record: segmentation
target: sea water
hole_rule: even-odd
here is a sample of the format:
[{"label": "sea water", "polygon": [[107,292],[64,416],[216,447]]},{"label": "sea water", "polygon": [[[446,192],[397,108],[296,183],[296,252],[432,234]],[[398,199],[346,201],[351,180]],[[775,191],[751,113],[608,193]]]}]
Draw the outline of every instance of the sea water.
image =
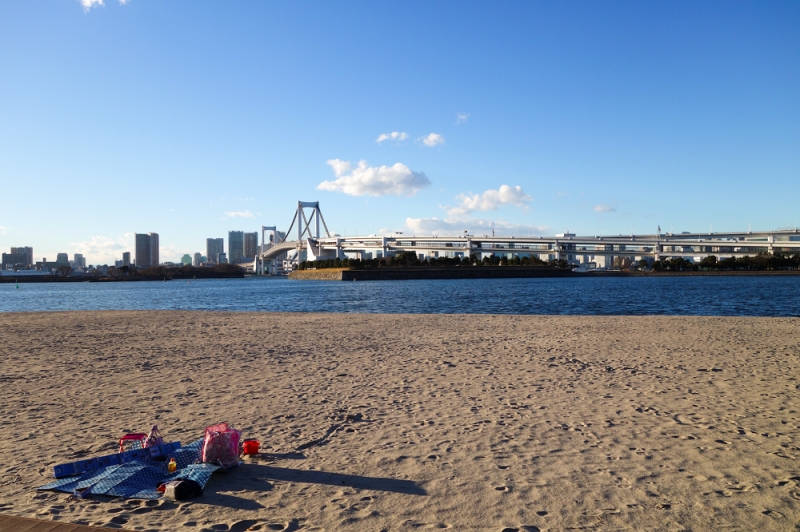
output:
[{"label": "sea water", "polygon": [[368,282],[296,281],[284,278],[254,277],[239,279],[184,280],[143,282],[19,284],[0,284],[0,311],[129,310],[181,310],[299,312],[507,314],[582,315],[700,315],[723,316],[800,316],[800,276],[638,276],[634,277],[601,277],[514,279],[381,281]]}]

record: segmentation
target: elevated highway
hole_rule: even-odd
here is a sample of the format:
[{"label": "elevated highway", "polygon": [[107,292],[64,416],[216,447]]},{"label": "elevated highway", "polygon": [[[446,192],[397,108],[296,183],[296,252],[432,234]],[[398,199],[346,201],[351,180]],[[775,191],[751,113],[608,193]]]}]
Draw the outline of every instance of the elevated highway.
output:
[{"label": "elevated highway", "polygon": [[589,236],[565,235],[534,237],[500,237],[468,235],[450,236],[407,236],[403,235],[356,237],[329,237],[310,240],[311,245],[334,254],[345,253],[371,252],[373,257],[395,255],[409,251],[426,256],[467,256],[476,255],[480,258],[485,255],[533,255],[545,260],[562,259],[575,262],[577,256],[608,257],[651,257],[655,260],[672,257],[696,258],[711,255],[722,257],[754,255],[761,253],[800,253],[800,231],[781,231],[738,233],[708,233],[632,235],[628,236]]},{"label": "elevated highway", "polygon": [[[286,254],[291,255],[291,261],[352,257],[369,258],[396,256],[405,252],[413,252],[423,259],[435,257],[467,257],[475,255],[480,259],[490,255],[513,257],[533,256],[543,260],[566,260],[573,264],[596,263],[598,267],[610,267],[616,257],[659,260],[677,257],[698,260],[710,255],[719,258],[753,256],[762,253],[800,254],[800,231],[796,229],[746,232],[670,233],[594,236],[581,236],[568,233],[554,236],[526,237],[506,237],[465,234],[450,236],[411,236],[398,233],[388,236],[342,236],[329,234],[317,202],[298,202],[298,209],[289,230],[297,222],[297,236],[295,240],[272,240],[278,243],[266,245],[259,258],[263,262],[274,261]],[[313,208],[314,212],[306,219],[303,208]],[[325,236],[320,235],[320,220],[325,228]]]}]

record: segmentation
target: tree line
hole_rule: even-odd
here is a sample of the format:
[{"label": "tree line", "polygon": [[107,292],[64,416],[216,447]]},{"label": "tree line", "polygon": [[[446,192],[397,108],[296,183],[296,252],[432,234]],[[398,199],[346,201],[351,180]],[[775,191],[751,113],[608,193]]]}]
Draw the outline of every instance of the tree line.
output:
[{"label": "tree line", "polygon": [[712,255],[707,256],[698,263],[694,263],[682,258],[675,258],[654,262],[652,267],[653,271],[695,271],[699,270],[722,271],[758,271],[781,270],[800,270],[800,254],[791,255],[780,253],[771,254],[763,252],[755,256],[731,257],[720,259],[716,256]]}]

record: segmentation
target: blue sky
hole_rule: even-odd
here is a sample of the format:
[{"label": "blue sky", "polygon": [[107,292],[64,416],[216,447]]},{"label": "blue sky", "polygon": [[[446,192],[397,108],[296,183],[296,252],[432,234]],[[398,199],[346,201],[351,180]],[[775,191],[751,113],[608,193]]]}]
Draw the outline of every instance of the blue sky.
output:
[{"label": "blue sky", "polygon": [[183,253],[204,252],[206,237],[226,237],[229,230],[258,231],[262,224],[288,228],[297,200],[319,201],[329,228],[345,235],[402,230],[408,234],[489,233],[511,235],[552,234],[569,230],[581,234],[674,231],[773,229],[797,223],[800,187],[800,2],[230,2],[126,0],[0,2],[0,249],[32,245],[36,259],[83,251],[90,263],[107,263],[133,247],[133,232],[159,232],[162,260],[178,260]]}]

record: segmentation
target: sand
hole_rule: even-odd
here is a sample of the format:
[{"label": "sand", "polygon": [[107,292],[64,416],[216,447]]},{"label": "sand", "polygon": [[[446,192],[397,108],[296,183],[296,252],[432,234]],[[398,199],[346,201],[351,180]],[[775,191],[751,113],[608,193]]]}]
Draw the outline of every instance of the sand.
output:
[{"label": "sand", "polygon": [[[138,530],[403,530],[437,528],[464,530],[798,530],[800,499],[800,319],[746,318],[275,314],[179,312],[72,312],[0,315],[0,411],[4,428],[0,448],[0,513]],[[127,431],[146,431],[156,422],[167,439],[187,443],[200,437],[205,426],[223,420],[262,442],[262,453],[227,474],[213,475],[202,498],[179,502],[92,498],[74,501],[66,494],[33,490],[52,479],[52,465],[116,451],[116,440]]]}]

